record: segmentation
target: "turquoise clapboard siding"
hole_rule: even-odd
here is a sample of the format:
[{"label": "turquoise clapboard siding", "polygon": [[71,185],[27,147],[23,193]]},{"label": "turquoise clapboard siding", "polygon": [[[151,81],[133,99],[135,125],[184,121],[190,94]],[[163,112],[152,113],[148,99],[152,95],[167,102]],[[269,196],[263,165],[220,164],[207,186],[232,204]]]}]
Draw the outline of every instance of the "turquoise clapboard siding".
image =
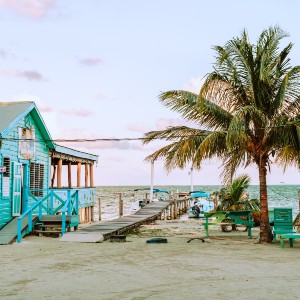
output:
[{"label": "turquoise clapboard siding", "polygon": [[[90,206],[94,206],[97,200],[97,196],[96,193],[95,188],[81,188],[65,189],[61,188],[63,189],[49,189],[49,191],[54,191],[56,195],[63,199],[67,199],[67,190],[71,190],[71,194],[72,194],[76,191],[78,191],[79,208],[89,207]],[[61,203],[57,200],[54,200],[54,209],[58,207]]]},{"label": "turquoise clapboard siding", "polygon": [[[13,178],[12,174],[13,170],[13,162],[25,163],[29,163],[29,161],[20,159],[18,157],[19,143],[16,139],[20,138],[19,137],[18,127],[24,128],[33,126],[35,130],[36,141],[37,140],[35,148],[35,158],[30,161],[30,162],[42,164],[44,165],[44,184],[43,189],[47,189],[49,186],[50,160],[49,159],[49,149],[47,143],[43,141],[43,137],[34,119],[30,113],[22,118],[7,135],[5,140],[2,140],[2,144],[0,150],[0,165],[3,165],[3,157],[9,157],[11,161],[11,172],[9,184],[10,188],[10,194],[9,198],[2,197],[2,193],[3,175],[0,176],[0,228],[2,227],[12,219],[13,183]],[[28,207],[34,203],[34,200],[29,200]],[[30,183],[30,171],[28,167],[28,177]],[[11,140],[7,140],[7,138],[11,138]]]}]

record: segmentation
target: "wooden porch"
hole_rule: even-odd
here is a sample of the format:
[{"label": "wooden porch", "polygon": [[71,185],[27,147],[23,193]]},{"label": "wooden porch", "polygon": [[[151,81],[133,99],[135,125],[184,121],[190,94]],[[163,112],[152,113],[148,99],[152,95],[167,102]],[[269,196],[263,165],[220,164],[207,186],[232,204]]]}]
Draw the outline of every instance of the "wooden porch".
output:
[{"label": "wooden porch", "polygon": [[[67,188],[70,189],[78,189],[86,192],[85,197],[90,198],[86,201],[80,201],[79,206],[79,211],[80,223],[94,222],[94,207],[96,200],[94,181],[94,164],[98,158],[97,156],[67,148],[62,146],[56,145],[55,150],[51,150],[50,154],[51,160],[51,176],[50,189],[58,193],[60,189],[63,190]],[[86,193],[90,188],[94,193]]]}]

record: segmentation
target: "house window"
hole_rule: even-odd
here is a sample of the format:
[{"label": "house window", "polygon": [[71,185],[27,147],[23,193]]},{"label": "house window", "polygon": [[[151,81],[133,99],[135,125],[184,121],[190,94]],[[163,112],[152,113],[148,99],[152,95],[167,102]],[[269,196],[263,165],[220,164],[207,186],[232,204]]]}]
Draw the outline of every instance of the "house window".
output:
[{"label": "house window", "polygon": [[3,160],[3,166],[7,167],[6,168],[6,170],[3,174],[2,187],[2,196],[5,197],[9,197],[10,195],[10,173],[11,169],[10,164],[10,158],[8,157],[4,157]]},{"label": "house window", "polygon": [[33,195],[42,197],[43,196],[44,178],[44,164],[32,163],[30,165],[30,188],[31,192]]},{"label": "house window", "polygon": [[10,177],[10,158],[8,157],[4,157],[3,162],[3,166],[7,167],[6,168],[6,170],[3,174],[3,177]]}]

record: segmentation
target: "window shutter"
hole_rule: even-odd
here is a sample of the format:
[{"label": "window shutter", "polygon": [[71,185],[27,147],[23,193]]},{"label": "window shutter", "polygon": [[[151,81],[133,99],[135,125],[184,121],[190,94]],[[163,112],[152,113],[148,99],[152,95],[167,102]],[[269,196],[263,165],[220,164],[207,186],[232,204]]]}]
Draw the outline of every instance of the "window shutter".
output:
[{"label": "window shutter", "polygon": [[44,164],[32,163],[30,165],[30,189],[32,190],[31,193],[36,196],[43,196],[43,190],[42,192],[44,185]]}]

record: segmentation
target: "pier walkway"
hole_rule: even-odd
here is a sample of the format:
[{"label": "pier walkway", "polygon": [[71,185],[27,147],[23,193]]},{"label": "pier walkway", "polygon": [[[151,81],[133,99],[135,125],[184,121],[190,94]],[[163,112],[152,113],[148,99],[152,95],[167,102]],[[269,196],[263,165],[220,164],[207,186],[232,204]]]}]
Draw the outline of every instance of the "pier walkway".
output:
[{"label": "pier walkway", "polygon": [[171,219],[175,218],[179,215],[187,210],[187,205],[189,200],[182,199],[184,200],[170,201],[166,201],[152,202],[148,204],[132,215],[124,216],[120,217],[120,218],[108,221],[105,221],[85,227],[83,227],[76,231],[66,233],[64,236],[60,238],[60,241],[71,242],[100,242],[108,239],[113,235],[118,235],[124,233],[129,230],[139,227],[141,225],[146,224],[153,221],[157,219]]}]

